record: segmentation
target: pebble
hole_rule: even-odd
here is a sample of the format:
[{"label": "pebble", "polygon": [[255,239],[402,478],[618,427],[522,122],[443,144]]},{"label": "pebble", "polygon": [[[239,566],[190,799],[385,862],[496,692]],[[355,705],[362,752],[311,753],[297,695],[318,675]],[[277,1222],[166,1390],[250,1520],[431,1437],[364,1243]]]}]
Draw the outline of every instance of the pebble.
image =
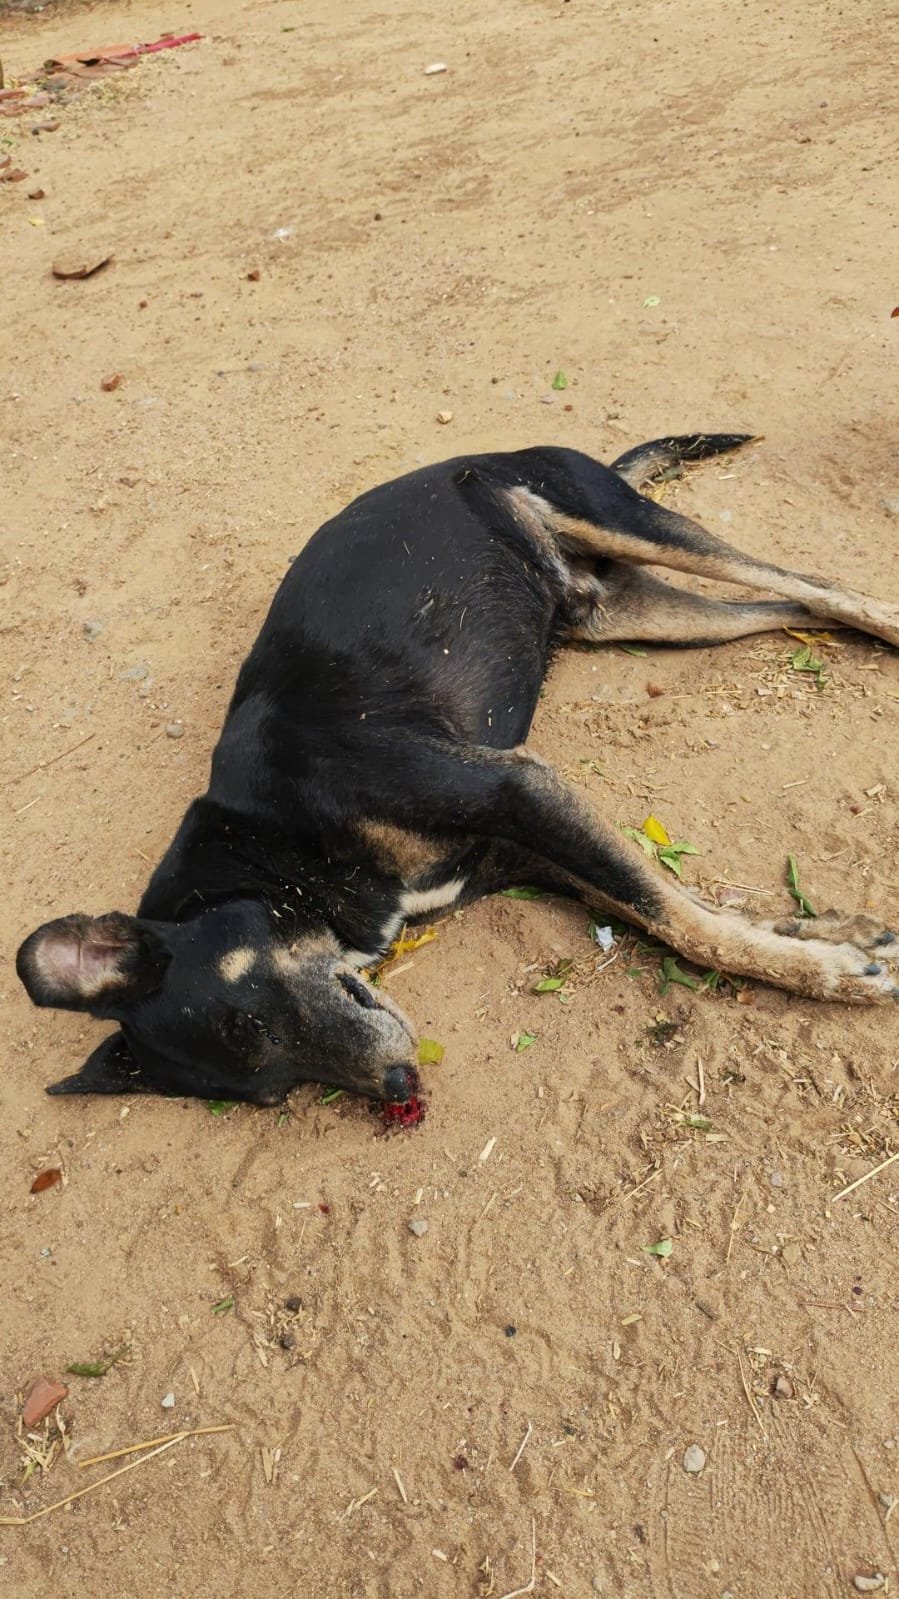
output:
[{"label": "pebble", "polygon": [[779,1188],[784,1186],[784,1176],[779,1170],[773,1170],[770,1174],[769,1179],[771,1186]]},{"label": "pebble", "polygon": [[161,1407],[167,1409],[173,1409],[175,1405],[175,1393],[171,1391],[161,1398]]},{"label": "pebble", "polygon": [[46,1418],[68,1394],[67,1385],[41,1377],[31,1388],[24,1405],[22,1415],[23,1423],[27,1430],[33,1428]]},{"label": "pebble", "polygon": [[165,726],[165,733],[168,738],[177,740],[184,736],[184,727],[182,723],[178,722],[171,722]]},{"label": "pebble", "polygon": [[706,1454],[698,1444],[691,1444],[686,1448],[683,1458],[683,1469],[690,1474],[697,1474],[702,1472],[706,1464]]},{"label": "pebble", "polygon": [[301,1298],[297,1295],[292,1295],[284,1299],[284,1308],[290,1312],[294,1313],[299,1312],[302,1307]]},{"label": "pebble", "polygon": [[83,637],[90,642],[93,642],[103,632],[105,624],[100,619],[91,619],[84,622],[82,626]]},{"label": "pebble", "polygon": [[296,1346],[296,1338],[292,1333],[287,1332],[280,1334],[279,1343],[281,1348],[288,1351],[293,1350]]},{"label": "pebble", "polygon": [[427,1233],[429,1226],[427,1220],[420,1218],[414,1218],[409,1221],[408,1226],[410,1232],[417,1237],[422,1237]]},{"label": "pebble", "polygon": [[442,62],[435,62],[428,65],[424,69],[424,75],[430,76],[445,73],[448,69],[447,64]]},{"label": "pebble", "polygon": [[436,419],[439,424],[444,425],[450,423],[453,419],[453,412],[449,410],[441,410],[436,415]]},{"label": "pebble", "polygon": [[853,1584],[856,1590],[861,1593],[877,1592],[885,1586],[886,1579],[884,1575],[878,1572],[872,1576],[856,1575],[853,1579]]},{"label": "pebble", "polygon": [[794,1398],[794,1389],[792,1384],[786,1376],[781,1373],[776,1378],[773,1391],[776,1397],[786,1399]]}]

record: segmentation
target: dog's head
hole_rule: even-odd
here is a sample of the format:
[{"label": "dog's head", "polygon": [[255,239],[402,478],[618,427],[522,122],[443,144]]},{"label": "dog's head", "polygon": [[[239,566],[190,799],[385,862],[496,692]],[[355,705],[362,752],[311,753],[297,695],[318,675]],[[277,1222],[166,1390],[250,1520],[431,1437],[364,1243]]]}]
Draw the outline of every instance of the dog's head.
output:
[{"label": "dog's head", "polygon": [[98,917],[75,914],[43,925],[20,946],[16,969],[33,1002],[39,1005],[84,1011],[121,1024],[89,1057],[80,1072],[51,1086],[50,1093],[154,1092],[275,1104],[302,1081],[314,1081],[392,1102],[407,1101],[417,1090],[413,1027],[397,1006],[343,961],[334,936],[322,929],[286,942],[268,910],[255,901],[239,901],[212,908],[183,926],[113,913]]}]

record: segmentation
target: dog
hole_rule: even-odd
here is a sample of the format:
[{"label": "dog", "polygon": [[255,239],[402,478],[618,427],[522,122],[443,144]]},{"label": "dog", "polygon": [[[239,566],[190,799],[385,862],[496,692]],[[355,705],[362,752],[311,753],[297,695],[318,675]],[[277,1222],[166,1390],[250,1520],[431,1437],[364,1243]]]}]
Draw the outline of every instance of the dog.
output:
[{"label": "dog", "polygon": [[[899,607],[747,556],[640,491],[656,477],[749,443],[749,434],[667,437],[628,451],[607,467],[572,449],[553,447],[467,456],[424,468],[366,492],[316,533],[284,577],[255,645],[240,671],[203,796],[193,801],[141,899],[137,914],[69,915],[37,928],[18,950],[17,971],[34,1004],[81,1011],[118,1024],[76,1074],[50,1086],[51,1094],[149,1092],[278,1104],[298,1084],[311,1080],[400,1105],[418,1091],[414,1026],[388,994],[365,979],[403,927],[514,884],[528,883],[582,898],[592,909],[637,925],[693,962],[823,1000],[871,1004],[899,997],[891,962],[899,940],[868,915],[768,923],[709,905],[663,874],[523,746],[553,651],[566,640],[704,645],[823,620],[853,627],[899,647]],[[706,597],[666,582],[647,565],[763,589],[780,597],[752,602]]]}]

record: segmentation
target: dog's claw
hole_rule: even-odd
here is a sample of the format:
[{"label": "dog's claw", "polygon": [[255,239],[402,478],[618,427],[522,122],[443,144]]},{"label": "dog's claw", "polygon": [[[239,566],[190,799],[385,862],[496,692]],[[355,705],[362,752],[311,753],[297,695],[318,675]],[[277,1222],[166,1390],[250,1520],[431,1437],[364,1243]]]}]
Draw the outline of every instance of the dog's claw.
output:
[{"label": "dog's claw", "polygon": [[884,969],[883,964],[876,962],[871,962],[864,967],[864,975],[869,975],[874,976],[883,974]]},{"label": "dog's claw", "polygon": [[875,941],[875,947],[880,947],[889,945],[896,942],[897,936],[895,933],[889,930],[884,930]]}]

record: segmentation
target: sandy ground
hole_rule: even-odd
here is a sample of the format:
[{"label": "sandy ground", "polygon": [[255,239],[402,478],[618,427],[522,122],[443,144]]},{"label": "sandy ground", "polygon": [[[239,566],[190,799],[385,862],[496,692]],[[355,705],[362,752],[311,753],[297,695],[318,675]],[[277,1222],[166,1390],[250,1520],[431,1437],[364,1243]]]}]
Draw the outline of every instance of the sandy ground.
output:
[{"label": "sandy ground", "polygon": [[[84,1018],[32,1011],[11,970],[16,943],[40,920],[73,910],[130,909],[204,773],[233,678],[289,557],[349,496],[412,464],[463,450],[562,441],[609,456],[664,430],[752,428],[765,441],[668,489],[668,500],[752,549],[896,598],[896,373],[895,44],[880,6],[687,0],[382,4],[201,0],[170,11],[138,4],[0,22],[7,81],[59,51],[197,28],[205,38],[63,105],[53,134],[0,120],[0,145],[30,176],[0,187],[2,242],[2,982],[4,1009],[0,1511],[30,1514],[122,1462],[79,1471],[76,1461],[181,1428],[231,1424],[231,1432],[191,1439],[32,1526],[0,1528],[0,1582],[20,1599],[60,1592],[288,1599],[451,1599],[524,1592],[575,1599],[838,1599],[862,1576],[899,1581],[895,1264],[899,1166],[834,1200],[896,1146],[897,1016],[797,1001],[763,988],[659,992],[659,957],[629,947],[601,974],[579,907],[497,898],[452,919],[388,981],[446,1058],[427,1072],[431,1111],[421,1131],[386,1136],[367,1106],[297,1093],[286,1116],[243,1108],[216,1119],[201,1102],[46,1099],[44,1084],[76,1068],[102,1031]],[[650,810],[702,852],[684,867],[691,883],[783,911],[789,851],[815,904],[895,911],[899,661],[856,634],[824,647],[826,686],[790,668],[796,641],[776,635],[716,650],[570,653],[552,673],[534,740],[614,820],[638,827]],[[35,1378],[125,1347],[128,1353],[102,1380],[72,1376],[63,1414],[73,1455],[23,1481],[22,1396]],[[83,244],[116,256],[88,281],[55,282],[50,261]],[[576,962],[567,1000],[532,989],[558,959]],[[66,1185],[30,1196],[36,1171],[61,1166]],[[682,1467],[690,1444],[707,1457],[699,1476]]]}]

